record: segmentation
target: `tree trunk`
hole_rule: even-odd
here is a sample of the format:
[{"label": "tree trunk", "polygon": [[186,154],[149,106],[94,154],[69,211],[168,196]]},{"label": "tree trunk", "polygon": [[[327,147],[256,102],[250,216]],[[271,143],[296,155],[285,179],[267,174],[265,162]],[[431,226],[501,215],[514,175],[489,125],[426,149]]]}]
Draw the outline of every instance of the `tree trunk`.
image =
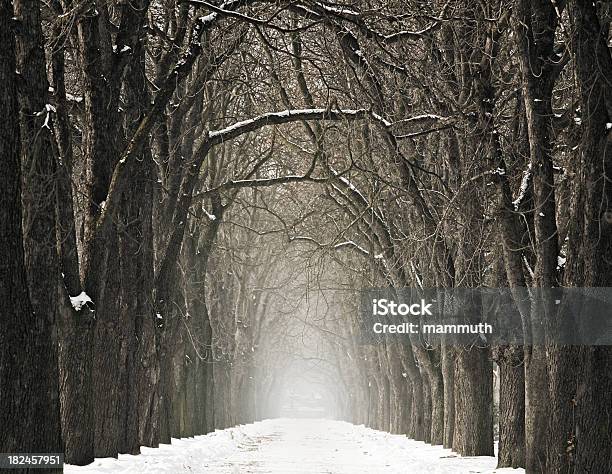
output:
[{"label": "tree trunk", "polygon": [[[571,27],[575,33],[572,51],[580,97],[580,109],[582,118],[579,157],[576,173],[577,181],[571,220],[576,224],[568,237],[571,243],[568,249],[564,283],[568,286],[609,288],[612,284],[612,263],[607,257],[612,251],[612,226],[610,217],[612,206],[612,190],[609,184],[612,176],[612,149],[609,126],[612,119],[612,95],[609,81],[612,74],[612,59],[608,46],[609,12],[601,5],[583,0],[572,0],[569,4]],[[551,353],[551,392],[555,398],[552,417],[554,425],[548,448],[548,461],[550,468],[556,472],[609,472],[612,468],[612,428],[610,411],[602,408],[612,406],[612,348],[603,346],[579,347],[560,347]]]},{"label": "tree trunk", "polygon": [[[123,430],[120,442],[120,452],[139,453],[139,445],[156,446],[158,442],[158,400],[159,364],[156,347],[155,326],[157,318],[154,311],[153,296],[153,230],[152,226],[154,169],[151,151],[146,145],[140,151],[142,163],[135,168],[131,178],[131,189],[137,189],[138,193],[128,192],[124,193],[118,216],[121,228],[119,239],[121,291],[121,316],[127,365],[125,382],[121,403],[123,407],[122,420]],[[144,46],[140,41],[133,49],[133,59],[128,69],[125,82],[127,110],[125,128],[132,134],[135,126],[142,118],[149,99],[145,74],[145,59]]]},{"label": "tree trunk", "polygon": [[456,360],[455,383],[455,427],[453,449],[463,456],[493,456],[493,416],[492,409],[493,403],[492,394],[493,390],[492,375],[492,368],[488,349],[475,347],[465,347],[458,349]]},{"label": "tree trunk", "polygon": [[120,269],[118,258],[118,238],[115,233],[107,242],[102,257],[102,264],[98,267],[98,271],[102,277],[100,281],[102,284],[94,300],[96,307],[96,318],[94,332],[93,380],[94,388],[94,420],[95,430],[94,447],[95,457],[116,457],[119,451],[121,431],[120,411],[123,405],[122,396],[122,381],[126,375],[125,358],[122,361],[121,346],[126,343],[125,339],[123,322],[118,320],[118,316],[121,312],[120,307],[120,300],[116,296],[121,294]]},{"label": "tree trunk", "polygon": [[[541,288],[550,288],[556,285],[556,271],[558,252],[554,179],[551,155],[552,117],[551,99],[554,82],[558,72],[555,66],[559,60],[554,55],[554,40],[557,23],[557,15],[554,4],[543,2],[530,3],[526,0],[516,0],[516,30],[521,70],[522,92],[526,112],[531,164],[533,172],[534,216],[536,267],[534,272],[535,286]],[[548,427],[550,409],[548,373],[546,349],[543,345],[544,335],[536,333],[537,324],[548,319],[549,315],[539,302],[534,302],[532,309],[532,337],[539,339],[539,343],[525,350],[526,420],[526,467],[528,472],[548,472],[546,457],[546,447],[550,438]]]},{"label": "tree trunk", "polygon": [[424,440],[427,443],[431,443],[431,425],[432,421],[431,417],[432,413],[431,386],[428,377],[424,376],[423,379],[423,404],[422,408],[423,414]]},{"label": "tree trunk", "polygon": [[[17,15],[28,36],[20,40],[20,65],[31,67],[27,71],[33,75],[28,81],[27,87],[44,87],[44,59],[37,3],[15,2],[15,13],[9,1],[1,0],[0,5],[0,77],[0,116],[7,118],[0,123],[0,155],[4,169],[0,176],[0,295],[0,387],[0,427],[0,451],[7,453],[32,452],[61,453],[63,449],[61,437],[57,361],[54,333],[54,306],[40,307],[42,300],[32,304],[28,290],[28,279],[23,248],[21,186],[20,141],[16,77],[16,56],[13,34],[13,16]],[[57,273],[40,274],[49,280],[49,283],[55,286],[47,297],[51,299],[57,290]],[[44,222],[35,220],[40,231],[46,230],[54,241],[54,226],[44,229]],[[51,260],[42,267],[42,271],[57,261],[51,256]],[[26,146],[23,150],[28,153],[37,149]],[[31,472],[24,468],[14,472]],[[37,81],[33,84],[29,82],[33,78]],[[38,234],[30,232],[30,238]],[[58,469],[46,472],[62,472]],[[33,111],[24,107],[24,112]],[[50,243],[44,240],[39,245]]]},{"label": "tree trunk", "polygon": [[455,368],[455,353],[454,348],[450,347],[443,341],[442,344],[442,371],[444,386],[444,425],[443,446],[450,449],[453,445],[454,426],[455,418],[454,382]]},{"label": "tree trunk", "polygon": [[444,436],[444,386],[441,372],[437,369],[435,372],[435,377],[430,380],[431,391],[432,409],[431,444],[436,445],[442,445]]},{"label": "tree trunk", "polygon": [[59,308],[60,320],[59,364],[62,429],[65,446],[65,462],[70,464],[83,465],[93,462],[94,458],[93,382],[92,378],[93,356],[93,329],[95,314],[89,307],[84,306],[78,311],[73,308],[65,292]]},{"label": "tree trunk", "polygon": [[499,383],[500,388],[499,411],[499,429],[498,468],[509,467],[515,468],[524,467],[525,463],[525,389],[523,355],[523,347],[512,346],[503,349],[498,362],[500,378]]},{"label": "tree trunk", "polygon": [[410,396],[411,400],[410,410],[406,410],[405,416],[409,419],[408,425],[410,430],[406,432],[408,436],[416,440],[424,440],[423,397],[423,380],[419,369],[415,363],[411,343],[407,342],[401,344],[401,348],[400,357],[403,369],[406,374],[406,378],[409,383],[407,390],[411,392]]}]

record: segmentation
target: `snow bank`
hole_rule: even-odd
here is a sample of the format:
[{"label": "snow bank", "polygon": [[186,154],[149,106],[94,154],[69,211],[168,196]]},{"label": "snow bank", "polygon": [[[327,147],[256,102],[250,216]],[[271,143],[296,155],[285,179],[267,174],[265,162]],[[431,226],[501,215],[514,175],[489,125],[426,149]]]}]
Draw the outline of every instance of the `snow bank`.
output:
[{"label": "snow bank", "polygon": [[172,438],[172,444],[160,444],[158,448],[141,447],[141,455],[120,454],[118,458],[96,458],[94,462],[86,466],[65,465],[64,473],[94,473],[101,474],[130,473],[172,474],[198,472],[202,473],[206,472],[201,467],[206,460],[211,460],[226,456],[239,450],[242,443],[249,440],[249,433],[257,434],[261,422],[249,425],[236,427],[224,430],[218,430],[207,435],[180,439]]},{"label": "snow bank", "polygon": [[459,474],[463,473],[500,474],[519,474],[525,471],[510,469],[495,469],[496,461],[495,457],[461,457],[449,450],[408,439],[401,435],[395,435],[340,421],[307,419],[274,419],[214,432],[205,436],[179,440],[173,439],[171,445],[162,445],[158,448],[142,448],[142,454],[137,456],[120,455],[118,459],[111,458],[99,459],[87,466],[79,467],[67,465],[64,472],[73,474],[90,473],[106,474],[115,473],[173,473],[229,474],[246,473],[277,473],[392,474]]}]

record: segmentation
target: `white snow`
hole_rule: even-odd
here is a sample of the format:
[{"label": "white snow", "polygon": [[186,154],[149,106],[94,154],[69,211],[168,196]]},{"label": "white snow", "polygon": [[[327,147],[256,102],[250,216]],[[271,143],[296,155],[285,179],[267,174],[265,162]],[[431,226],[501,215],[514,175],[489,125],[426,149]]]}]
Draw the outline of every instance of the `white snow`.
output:
[{"label": "white snow", "polygon": [[[393,124],[383,117],[377,114],[364,109],[340,109],[336,108],[332,109],[324,108],[311,108],[307,109],[288,109],[283,111],[266,113],[250,119],[237,122],[222,129],[209,131],[208,136],[210,139],[221,136],[223,138],[224,136],[248,127],[254,123],[265,125],[272,124],[275,118],[282,119],[292,117],[300,117],[305,120],[314,119],[320,119],[322,115],[330,113],[345,116],[355,116],[358,118],[366,114],[386,128],[390,128]],[[426,119],[438,119],[443,120],[446,118],[435,115],[429,114],[425,115],[421,115],[405,119],[396,123],[407,123],[413,121],[420,121]]]},{"label": "white snow", "polygon": [[430,120],[443,120],[447,119],[447,117],[443,117],[439,115],[433,114],[420,114],[422,115],[418,115],[403,119],[395,123],[406,123],[415,121]]},{"label": "white snow", "polygon": [[534,272],[524,254],[523,257],[523,261],[528,271],[531,278],[533,279],[534,277]]},{"label": "white snow", "polygon": [[215,21],[217,17],[217,13],[210,13],[210,14],[203,16],[199,17],[198,20],[203,26],[205,26]]},{"label": "white snow", "polygon": [[562,255],[558,255],[557,260],[557,270],[562,269],[565,265],[566,261],[566,257]]},{"label": "white snow", "polygon": [[360,13],[345,6],[344,5],[337,7],[320,3],[317,3],[317,7],[321,8],[327,12],[331,13],[340,14],[338,15],[346,14],[352,16],[360,16]]},{"label": "white snow", "polygon": [[357,188],[346,178],[342,176],[340,176],[340,180],[349,187],[352,191],[357,192],[359,192]]},{"label": "white snow", "polygon": [[87,293],[83,291],[79,295],[72,297],[73,296],[70,297],[71,303],[73,307],[76,311],[80,311],[84,305],[88,303],[92,303],[92,302],[91,298],[87,295]]},{"label": "white snow", "polygon": [[272,112],[260,115],[252,119],[237,122],[225,128],[218,130],[213,130],[209,131],[209,137],[212,138],[221,135],[225,135],[231,132],[247,126],[253,123],[270,119],[306,115],[311,115],[315,116],[330,112],[346,115],[357,115],[364,112],[366,109],[336,109],[313,108],[309,109],[290,109],[278,112]]},{"label": "white snow", "polygon": [[364,248],[355,242],[351,240],[339,243],[334,246],[334,249],[339,249],[345,247],[352,247],[356,249],[361,253],[365,255],[369,255],[369,252]]},{"label": "white snow", "polygon": [[382,123],[382,125],[388,128],[390,128],[393,124],[386,119],[380,115],[373,112],[371,114],[373,118],[381,123]]},{"label": "white snow", "polygon": [[[335,177],[339,177],[340,181],[354,193],[357,194],[362,202],[367,204],[369,201],[365,197],[359,190],[350,180],[343,176],[341,176],[339,172],[334,168],[330,165],[329,169]],[[376,214],[375,210],[372,211]]]},{"label": "white snow", "polygon": [[395,435],[339,421],[311,419],[274,419],[236,427],[193,438],[172,440],[172,445],[162,445],[158,448],[141,448],[142,455],[119,455],[119,459],[109,458],[96,459],[91,465],[81,467],[65,465],[65,473],[132,474],[140,473],[165,474],[193,473],[210,474],[267,473],[305,473],[364,474],[409,473],[413,474],[524,473],[522,469],[495,469],[496,457],[461,457],[450,450],[409,439],[402,435]]},{"label": "white snow", "polygon": [[66,93],[66,96],[67,100],[73,101],[78,103],[83,101],[83,97],[72,95],[74,94]]},{"label": "white snow", "polygon": [[36,116],[41,116],[46,114],[44,122],[42,126],[43,128],[47,128],[50,129],[49,125],[50,115],[51,113],[55,113],[56,111],[55,107],[51,104],[45,104],[45,106],[43,110],[37,113],[36,112]]},{"label": "white snow", "polygon": [[523,173],[520,187],[518,195],[513,202],[513,206],[517,212],[521,203],[524,198],[529,186],[529,182],[531,177],[532,165],[533,164],[529,163],[527,169]]}]

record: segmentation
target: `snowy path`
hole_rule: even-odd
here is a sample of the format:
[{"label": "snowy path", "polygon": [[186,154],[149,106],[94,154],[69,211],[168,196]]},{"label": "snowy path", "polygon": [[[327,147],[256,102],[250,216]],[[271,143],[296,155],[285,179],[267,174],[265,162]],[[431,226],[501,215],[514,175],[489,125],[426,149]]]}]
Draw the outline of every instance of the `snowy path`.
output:
[{"label": "snowy path", "polygon": [[140,456],[120,455],[119,459],[99,459],[85,467],[66,466],[65,473],[153,473],[247,474],[252,473],[314,474],[319,473],[350,474],[377,474],[398,473],[407,474],[512,473],[517,474],[525,471],[508,469],[495,470],[496,459],[489,457],[462,458],[445,449],[410,440],[403,436],[394,435],[343,422],[326,420],[313,420],[275,419],[237,427],[190,439],[174,440],[172,445],[161,445],[159,449],[143,448]]}]

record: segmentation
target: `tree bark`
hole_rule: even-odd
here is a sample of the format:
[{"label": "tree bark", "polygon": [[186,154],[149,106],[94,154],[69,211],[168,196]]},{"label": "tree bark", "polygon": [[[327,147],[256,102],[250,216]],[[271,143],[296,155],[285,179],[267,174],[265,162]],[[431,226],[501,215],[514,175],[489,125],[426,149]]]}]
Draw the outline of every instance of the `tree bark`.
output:
[{"label": "tree bark", "polygon": [[499,411],[499,429],[498,468],[509,467],[515,468],[524,467],[525,463],[525,387],[524,374],[523,351],[522,347],[516,346],[502,348],[498,362],[500,378],[499,384],[500,388]]},{"label": "tree bark", "polygon": [[492,396],[493,389],[492,376],[492,368],[490,360],[490,352],[488,348],[474,347],[459,347],[455,363],[455,430],[453,440],[453,449],[464,456],[493,456],[493,429]]},{"label": "tree bark", "polygon": [[[558,251],[553,167],[551,158],[552,108],[551,104],[553,84],[558,72],[554,65],[558,60],[554,56],[554,37],[557,24],[557,14],[553,5],[542,1],[531,3],[526,0],[516,0],[516,32],[518,43],[523,97],[525,105],[533,179],[536,266],[534,285],[540,288],[550,288],[556,285],[556,271]],[[549,317],[545,308],[536,301],[531,310],[533,322],[530,335],[539,342],[525,350],[526,389],[526,467],[528,472],[548,472],[546,448],[551,436],[548,427],[550,408],[548,399],[549,377],[546,350],[543,344],[545,334],[539,332],[537,322],[546,321]]]},{"label": "tree bark", "polygon": [[59,370],[62,430],[65,446],[65,463],[77,465],[84,465],[93,462],[94,458],[93,383],[92,379],[93,355],[93,328],[95,313],[90,307],[84,305],[78,312],[72,305],[65,291],[59,303],[60,323]]},{"label": "tree bark", "polygon": [[[1,279],[3,326],[0,337],[0,384],[3,388],[0,395],[0,424],[5,427],[0,438],[2,452],[64,452],[61,437],[57,356],[57,303],[59,276],[55,237],[55,158],[52,154],[52,138],[50,133],[52,108],[46,107],[47,85],[42,32],[40,26],[40,8],[38,2],[14,2],[15,12],[8,1],[0,3],[0,32],[2,44],[0,74],[3,86],[0,107],[4,120],[0,128],[0,150],[5,162],[1,186],[2,238]],[[20,108],[17,104],[16,74],[19,70],[27,72],[21,81]],[[23,194],[21,184],[21,166],[23,166]],[[17,28],[17,45],[12,35]],[[31,472],[21,468],[18,472]]]},{"label": "tree bark", "polygon": [[[612,74],[612,60],[607,43],[609,24],[600,16],[604,11],[600,6],[584,0],[572,0],[569,4],[570,21],[574,33],[572,51],[580,97],[581,125],[581,139],[578,151],[577,180],[572,211],[572,222],[576,223],[568,237],[571,243],[568,250],[564,281],[567,286],[592,287],[610,287],[612,283],[612,264],[606,256],[612,251],[612,226],[609,217],[612,207],[612,191],[608,183],[612,175],[612,153],[609,124],[612,120],[612,97],[609,79]],[[610,411],[601,408],[612,406],[612,350],[605,346],[586,346],[582,347],[560,347],[551,352],[551,392],[555,398],[552,420],[554,428],[548,447],[548,466],[556,472],[604,472],[612,470],[612,453],[610,449],[612,428]]]}]

